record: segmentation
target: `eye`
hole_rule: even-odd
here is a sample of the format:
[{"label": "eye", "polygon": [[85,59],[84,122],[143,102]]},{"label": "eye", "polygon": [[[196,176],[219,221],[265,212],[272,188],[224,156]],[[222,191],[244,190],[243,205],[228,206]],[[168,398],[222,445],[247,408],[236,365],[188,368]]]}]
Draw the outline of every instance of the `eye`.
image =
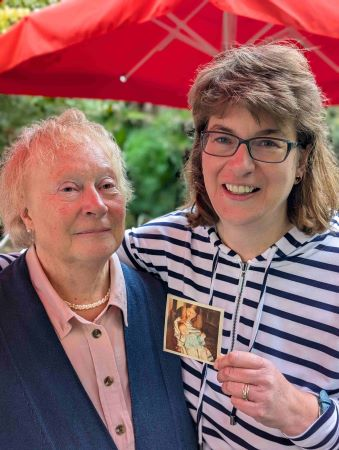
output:
[{"label": "eye", "polygon": [[253,142],[254,145],[260,147],[264,147],[279,148],[281,147],[283,143],[279,141],[267,138],[262,138],[264,139],[258,139],[254,141]]},{"label": "eye", "polygon": [[75,191],[76,191],[75,187],[71,186],[67,186],[61,189],[62,193],[63,192],[69,193]]},{"label": "eye", "polygon": [[73,183],[63,183],[59,188],[59,192],[61,192],[65,194],[70,194],[75,193],[79,191],[79,189],[77,185]]},{"label": "eye", "polygon": [[114,180],[108,179],[107,180],[103,180],[100,185],[100,189],[108,193],[118,193],[119,191]]},{"label": "eye", "polygon": [[234,140],[232,137],[225,134],[219,134],[215,133],[213,137],[213,142],[216,142],[222,144],[233,144]]}]

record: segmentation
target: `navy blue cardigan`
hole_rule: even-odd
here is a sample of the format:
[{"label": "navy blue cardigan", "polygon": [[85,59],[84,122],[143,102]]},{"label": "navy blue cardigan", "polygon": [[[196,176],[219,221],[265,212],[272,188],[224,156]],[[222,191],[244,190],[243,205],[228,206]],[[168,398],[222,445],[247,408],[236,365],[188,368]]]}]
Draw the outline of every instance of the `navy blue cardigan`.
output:
[{"label": "navy blue cardigan", "polygon": [[[69,450],[116,449],[115,444],[82,386],[59,341],[44,309],[31,283],[24,254],[0,274],[0,448],[8,450]],[[137,450],[189,450],[197,448],[195,430],[184,400],[179,357],[162,352],[162,338],[165,302],[163,287],[148,274],[142,274],[124,266],[123,270],[127,288],[129,326],[125,328],[125,342],[131,395],[134,430]]]}]

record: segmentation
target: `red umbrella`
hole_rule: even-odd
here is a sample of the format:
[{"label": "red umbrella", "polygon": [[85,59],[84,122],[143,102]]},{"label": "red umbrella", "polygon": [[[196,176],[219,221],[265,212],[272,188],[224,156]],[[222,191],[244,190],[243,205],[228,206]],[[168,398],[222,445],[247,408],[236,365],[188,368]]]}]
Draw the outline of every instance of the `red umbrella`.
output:
[{"label": "red umbrella", "polygon": [[329,98],[330,104],[339,104],[339,0],[223,0],[65,0],[58,4],[33,13],[0,37],[0,92],[7,94],[22,94],[71,97],[117,99],[185,107],[188,88],[198,66],[209,61],[214,54],[234,44],[291,38],[298,42],[300,46],[311,50],[307,54],[318,81]]}]

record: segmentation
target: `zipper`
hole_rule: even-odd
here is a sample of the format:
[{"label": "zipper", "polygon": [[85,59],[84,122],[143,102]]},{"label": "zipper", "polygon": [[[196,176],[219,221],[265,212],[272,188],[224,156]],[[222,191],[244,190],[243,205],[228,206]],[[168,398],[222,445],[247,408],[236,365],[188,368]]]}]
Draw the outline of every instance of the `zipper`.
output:
[{"label": "zipper", "polygon": [[[236,307],[234,317],[232,332],[232,340],[231,345],[229,351],[232,351],[234,347],[235,341],[236,329],[236,325],[238,317],[239,309],[245,282],[246,270],[247,272],[248,267],[248,263],[245,263],[241,262],[240,288],[239,294],[236,301]],[[236,412],[237,414],[237,408],[233,407],[231,412],[230,415],[230,425],[232,426],[236,425],[237,421]]]},{"label": "zipper", "polygon": [[240,289],[239,294],[236,301],[236,307],[234,317],[232,332],[232,340],[231,345],[229,351],[232,351],[234,347],[235,343],[236,330],[236,326],[239,312],[240,302],[242,297],[243,289],[244,289],[246,272],[248,268],[248,263],[241,262],[241,266],[240,285]]}]

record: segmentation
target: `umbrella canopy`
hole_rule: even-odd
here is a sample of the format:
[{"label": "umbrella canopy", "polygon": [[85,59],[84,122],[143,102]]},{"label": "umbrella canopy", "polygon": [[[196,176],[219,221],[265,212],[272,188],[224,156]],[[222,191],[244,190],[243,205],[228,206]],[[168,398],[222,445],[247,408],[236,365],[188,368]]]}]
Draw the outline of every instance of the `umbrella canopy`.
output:
[{"label": "umbrella canopy", "polygon": [[182,107],[187,107],[187,92],[198,66],[207,62],[218,52],[235,44],[254,43],[267,39],[273,40],[292,39],[301,46],[310,50],[307,55],[318,82],[328,97],[330,104],[339,104],[339,0],[333,0],[227,0],[65,0],[60,3],[31,14],[0,37],[0,93],[107,99],[117,99]]}]

